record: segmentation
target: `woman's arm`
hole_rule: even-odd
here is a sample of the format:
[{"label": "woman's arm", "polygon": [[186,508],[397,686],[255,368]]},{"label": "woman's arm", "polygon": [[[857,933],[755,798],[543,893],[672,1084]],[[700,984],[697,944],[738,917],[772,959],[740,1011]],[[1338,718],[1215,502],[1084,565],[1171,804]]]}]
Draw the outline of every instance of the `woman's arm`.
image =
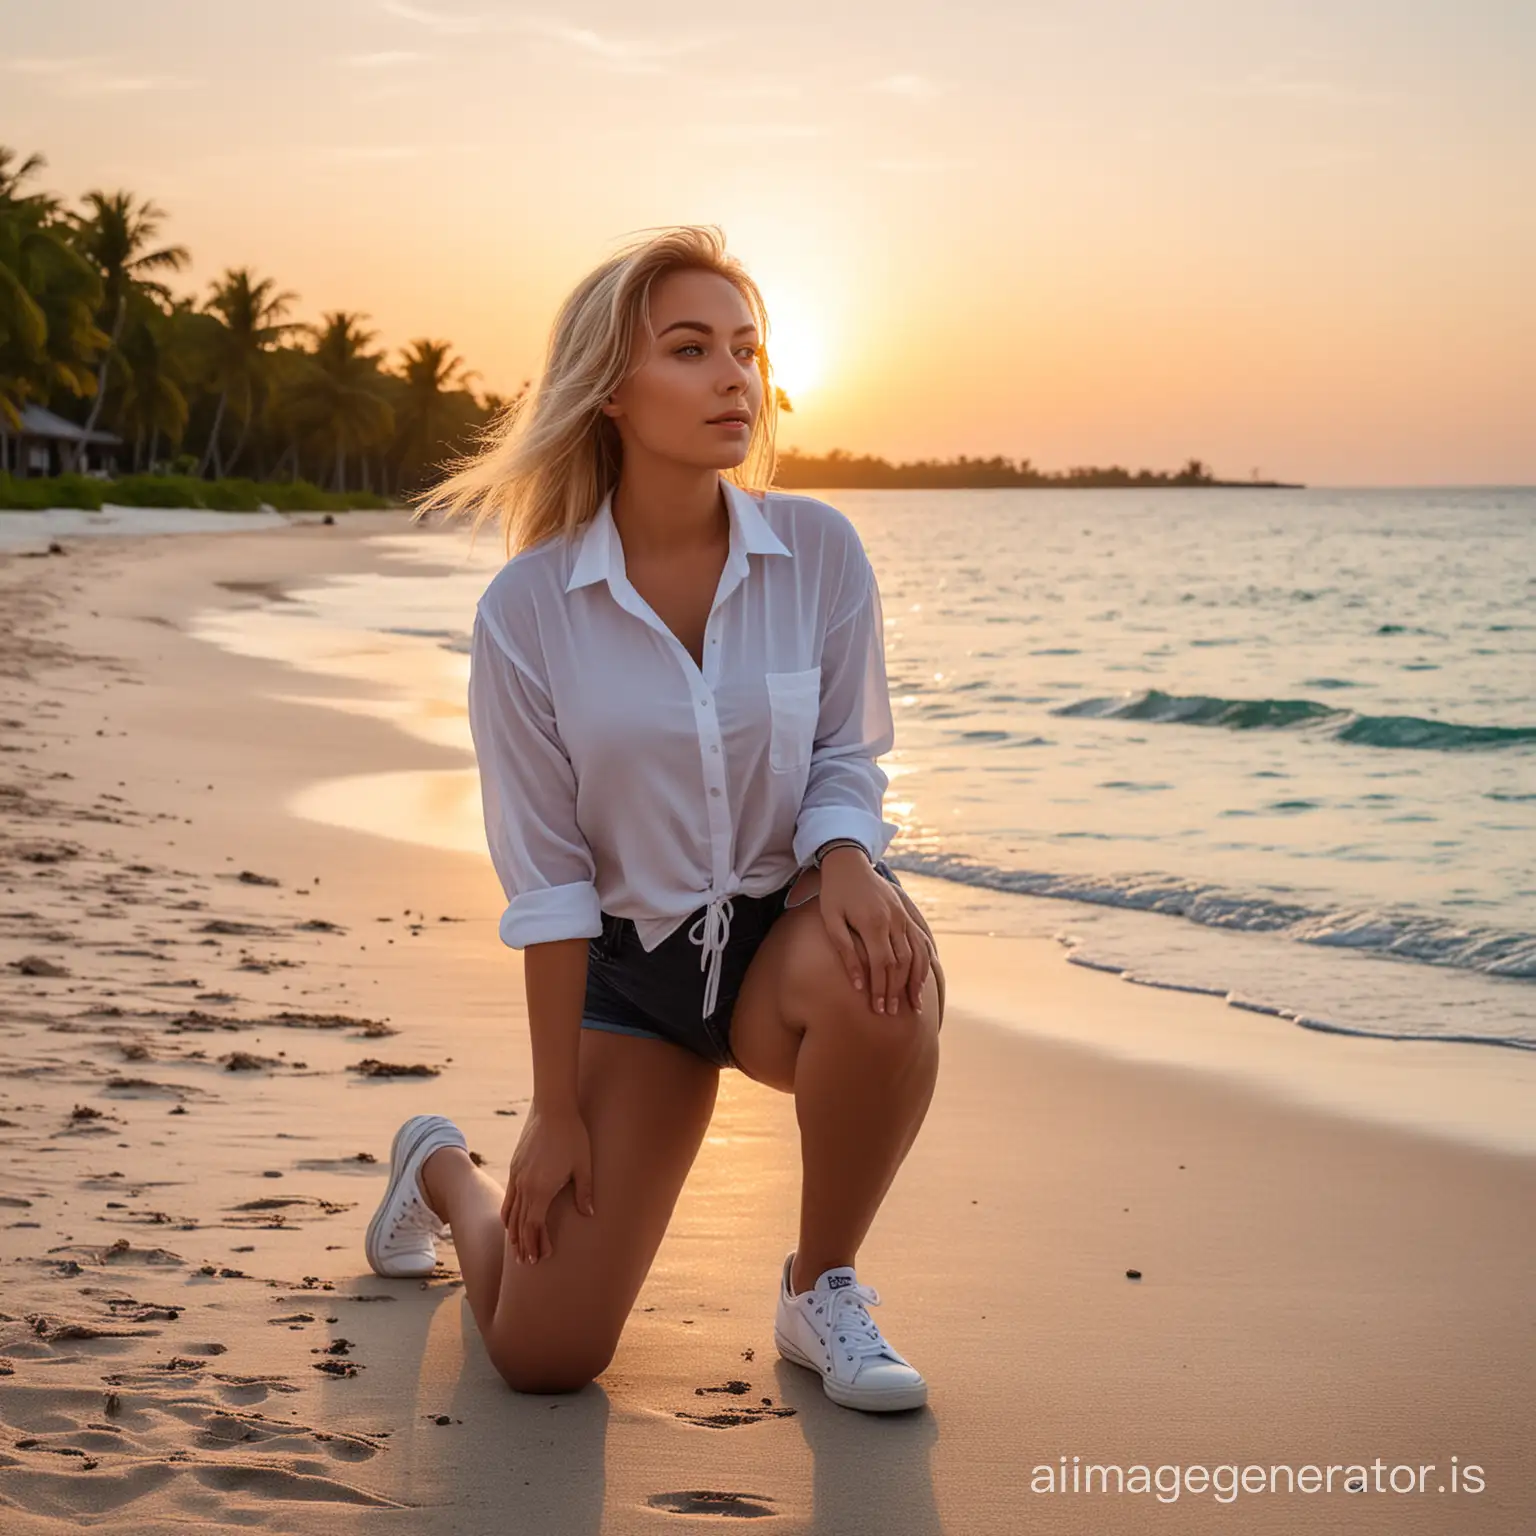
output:
[{"label": "woman's arm", "polygon": [[468,695],[470,728],[478,760],[488,848],[508,902],[499,921],[499,937],[510,947],[524,951],[524,974],[532,1049],[536,1101],[551,1113],[575,1108],[578,1046],[589,940],[602,932],[593,856],[576,821],[576,775],[558,732],[549,692],[532,660],[521,656],[478,608],[472,636]]},{"label": "woman's arm", "polygon": [[578,1111],[577,1080],[578,1045],[588,970],[588,940],[568,939],[529,944],[524,953],[524,979],[530,1025],[535,1107],[547,1115]]},{"label": "woman's arm", "polygon": [[885,666],[882,605],[874,572],[855,532],[850,528],[846,572],[822,642],[820,705],[810,768],[793,838],[793,854],[801,868],[811,863],[816,850],[833,838],[850,837],[865,849],[871,862],[880,858],[898,828],[883,819],[882,806],[888,778],[876,760],[894,746],[894,729]]}]

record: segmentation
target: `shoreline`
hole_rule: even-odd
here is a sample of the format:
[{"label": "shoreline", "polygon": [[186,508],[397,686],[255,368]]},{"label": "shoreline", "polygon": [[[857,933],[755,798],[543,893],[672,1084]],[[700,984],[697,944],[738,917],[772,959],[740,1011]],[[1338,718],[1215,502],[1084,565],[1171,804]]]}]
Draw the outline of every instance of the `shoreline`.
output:
[{"label": "shoreline", "polygon": [[[378,1281],[359,1245],[399,1119],[439,1106],[503,1169],[531,1086],[519,958],[495,937],[502,897],[486,858],[299,819],[283,808],[314,782],[380,772],[463,771],[463,754],[345,702],[387,705],[386,691],[232,654],[181,632],[193,612],[265,602],[262,585],[355,571],[371,533],[404,531],[404,513],[350,513],[335,525],[98,540],[37,562],[0,555],[0,684],[8,726],[0,931],[4,1231],[0,1424],[0,1490],[8,1530],[52,1532],[114,1512],[147,1532],[195,1517],[213,1529],[339,1530],[502,1531],[509,1520],[560,1533],[662,1529],[690,1489],[735,1490],[798,1533],[1150,1529],[1162,1502],[1129,1496],[1041,1503],[1028,1477],[1062,1455],[1106,1462],[1477,1462],[1488,1480],[1477,1500],[1371,1495],[1350,1508],[1351,1530],[1527,1530],[1536,1460],[1509,1405],[1531,1399],[1526,1335],[1536,1163],[1299,1105],[1186,1067],[1130,1058],[1154,1029],[1233,1027],[1219,1001],[1146,989],[1066,964],[1056,944],[937,932],[951,982],[944,1067],[929,1117],[859,1257],[886,1300],[878,1321],[933,1383],[929,1409],[885,1425],[837,1408],[771,1348],[772,1280],[792,1238],[799,1182],[792,1101],[727,1072],[709,1133],[612,1368],[568,1399],[510,1395],[485,1361],[444,1244],[442,1271],[426,1284]],[[1291,1532],[1338,1528],[1337,1493],[1247,1499],[1242,1528]],[[1228,1507],[1190,1491],[1169,1530],[1230,1529]],[[374,1079],[348,1069],[367,1058],[440,1067],[431,1078]],[[27,1317],[138,1332],[84,1340]],[[71,975],[21,975],[8,964],[35,953]],[[273,1064],[230,1072],[217,1058],[237,1049]],[[990,1015],[1024,1009],[1031,1031],[1002,1027]],[[363,1367],[351,1378],[313,1369],[329,1358]],[[758,1409],[719,1429],[709,1416],[739,1405]],[[1456,1046],[1434,1042],[1427,1087]],[[1252,1037],[1296,1026],[1256,1018]],[[208,921],[256,931],[202,933]]]},{"label": "shoreline", "polygon": [[[1320,1107],[1353,1118],[1526,1156],[1536,1156],[1536,1053],[1453,1040],[1386,1038],[1365,1030],[1301,1023],[1285,1011],[1241,1000],[1242,982],[1229,994],[1115,970],[1083,957],[1099,947],[1093,938],[1066,948],[1057,934],[1083,915],[1076,902],[972,887],[901,867],[901,879],[951,948],[962,947],[957,1004],[1021,1035],[1072,1043],[1121,1060],[1180,1066],[1265,1093],[1278,1101]],[[407,634],[328,632],[313,619],[295,619],[290,638],[270,603],[316,584],[314,579],[271,576],[242,586],[264,601],[244,610],[203,609],[186,623],[198,637],[244,657],[277,662],[292,674],[291,699],[305,697],[311,680],[319,680],[322,706],[390,721],[411,740],[459,749],[459,767],[414,767],[312,780],[286,796],[285,810],[303,819],[389,840],[399,848],[447,848],[483,859],[483,829],[467,723],[443,720],[441,700],[462,695],[464,659]],[[1056,964],[1101,973],[1132,989],[1130,996],[1096,987],[1080,993],[1091,1004],[1056,1013],[1034,1009],[1005,983],[1007,975]],[[412,530],[425,555],[400,555],[403,572],[463,571],[460,547],[450,543],[441,562],[432,559],[432,540],[452,536]],[[398,563],[376,549],[357,557],[376,571]],[[1132,920],[1174,924],[1180,919],[1126,912]],[[1254,936],[1225,935],[1234,949]]]}]

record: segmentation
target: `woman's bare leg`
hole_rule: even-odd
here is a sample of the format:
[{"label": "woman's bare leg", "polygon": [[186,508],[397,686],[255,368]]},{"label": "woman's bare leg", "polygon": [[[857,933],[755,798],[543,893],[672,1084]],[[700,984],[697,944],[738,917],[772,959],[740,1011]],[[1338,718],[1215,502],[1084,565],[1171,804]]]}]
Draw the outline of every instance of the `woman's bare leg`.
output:
[{"label": "woman's bare leg", "polygon": [[[855,1263],[856,1254],[926,1117],[937,1078],[945,980],[937,958],[924,986],[922,1014],[914,1012],[906,996],[895,1016],[871,1012],[866,992],[854,990],[831,944],[805,877],[790,895],[791,904],[805,900],[778,918],[748,969],[731,1021],[731,1048],[743,1070],[754,1079],[795,1096],[801,1139],[803,1180],[800,1234],[790,1283],[807,1290],[825,1268]],[[900,892],[910,911],[917,913],[905,892]]]},{"label": "woman's bare leg", "polygon": [[505,1187],[472,1162],[467,1152],[457,1147],[444,1147],[430,1155],[421,1169],[421,1181],[428,1204],[450,1227],[468,1301],[483,1336],[489,1331],[500,1291],[506,1232],[499,1216]]},{"label": "woman's bare leg", "polygon": [[811,1288],[822,1271],[834,1266],[851,1265],[923,1122],[935,1088],[939,1062],[937,983],[929,976],[924,998],[927,1021],[907,1003],[896,1016],[870,1014],[865,992],[854,992],[844,975],[842,990],[852,999],[838,1009],[833,993],[799,1015],[806,1023],[795,1067],[794,1096],[801,1137],[802,1185],[800,1228],[790,1283],[797,1292]]},{"label": "woman's bare leg", "polygon": [[421,1174],[428,1202],[451,1227],[466,1294],[492,1361],[512,1387],[526,1392],[574,1391],[607,1368],[711,1119],[720,1069],[680,1047],[648,1038],[582,1029],[578,1065],[578,1102],[591,1139],[595,1216],[577,1212],[570,1183],[555,1195],[546,1218],[553,1254],[534,1265],[518,1265],[499,1215],[505,1188],[456,1148],[443,1148],[428,1159]]}]

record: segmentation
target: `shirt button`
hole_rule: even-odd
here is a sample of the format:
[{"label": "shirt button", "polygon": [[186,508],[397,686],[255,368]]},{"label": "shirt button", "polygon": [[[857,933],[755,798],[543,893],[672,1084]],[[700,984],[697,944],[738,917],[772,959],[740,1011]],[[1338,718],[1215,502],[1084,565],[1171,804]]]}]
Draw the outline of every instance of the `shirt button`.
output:
[{"label": "shirt button", "polygon": [[720,788],[712,788],[710,792],[712,796],[716,797],[720,796],[721,792]]},{"label": "shirt button", "polygon": [[719,753],[720,749],[718,745],[712,745],[710,750],[714,753]]}]

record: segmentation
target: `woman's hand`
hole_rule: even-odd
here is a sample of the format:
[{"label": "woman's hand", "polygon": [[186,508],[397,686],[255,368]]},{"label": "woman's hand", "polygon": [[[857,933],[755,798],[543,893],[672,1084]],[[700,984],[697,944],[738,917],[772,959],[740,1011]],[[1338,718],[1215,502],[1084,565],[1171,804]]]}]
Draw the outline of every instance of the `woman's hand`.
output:
[{"label": "woman's hand", "polygon": [[550,1112],[533,1103],[512,1159],[501,1215],[518,1262],[533,1263],[554,1253],[545,1220],[552,1200],[568,1182],[574,1181],[575,1208],[585,1215],[594,1215],[590,1141],[584,1121],[576,1109]]},{"label": "woman's hand", "polygon": [[899,890],[875,870],[865,854],[856,847],[829,850],[821,864],[819,893],[823,922],[856,990],[865,986],[865,964],[860,952],[867,958],[870,1004],[874,1012],[896,1013],[904,986],[914,1009],[920,1013],[922,992],[931,964],[930,941],[924,927],[913,920]]}]

